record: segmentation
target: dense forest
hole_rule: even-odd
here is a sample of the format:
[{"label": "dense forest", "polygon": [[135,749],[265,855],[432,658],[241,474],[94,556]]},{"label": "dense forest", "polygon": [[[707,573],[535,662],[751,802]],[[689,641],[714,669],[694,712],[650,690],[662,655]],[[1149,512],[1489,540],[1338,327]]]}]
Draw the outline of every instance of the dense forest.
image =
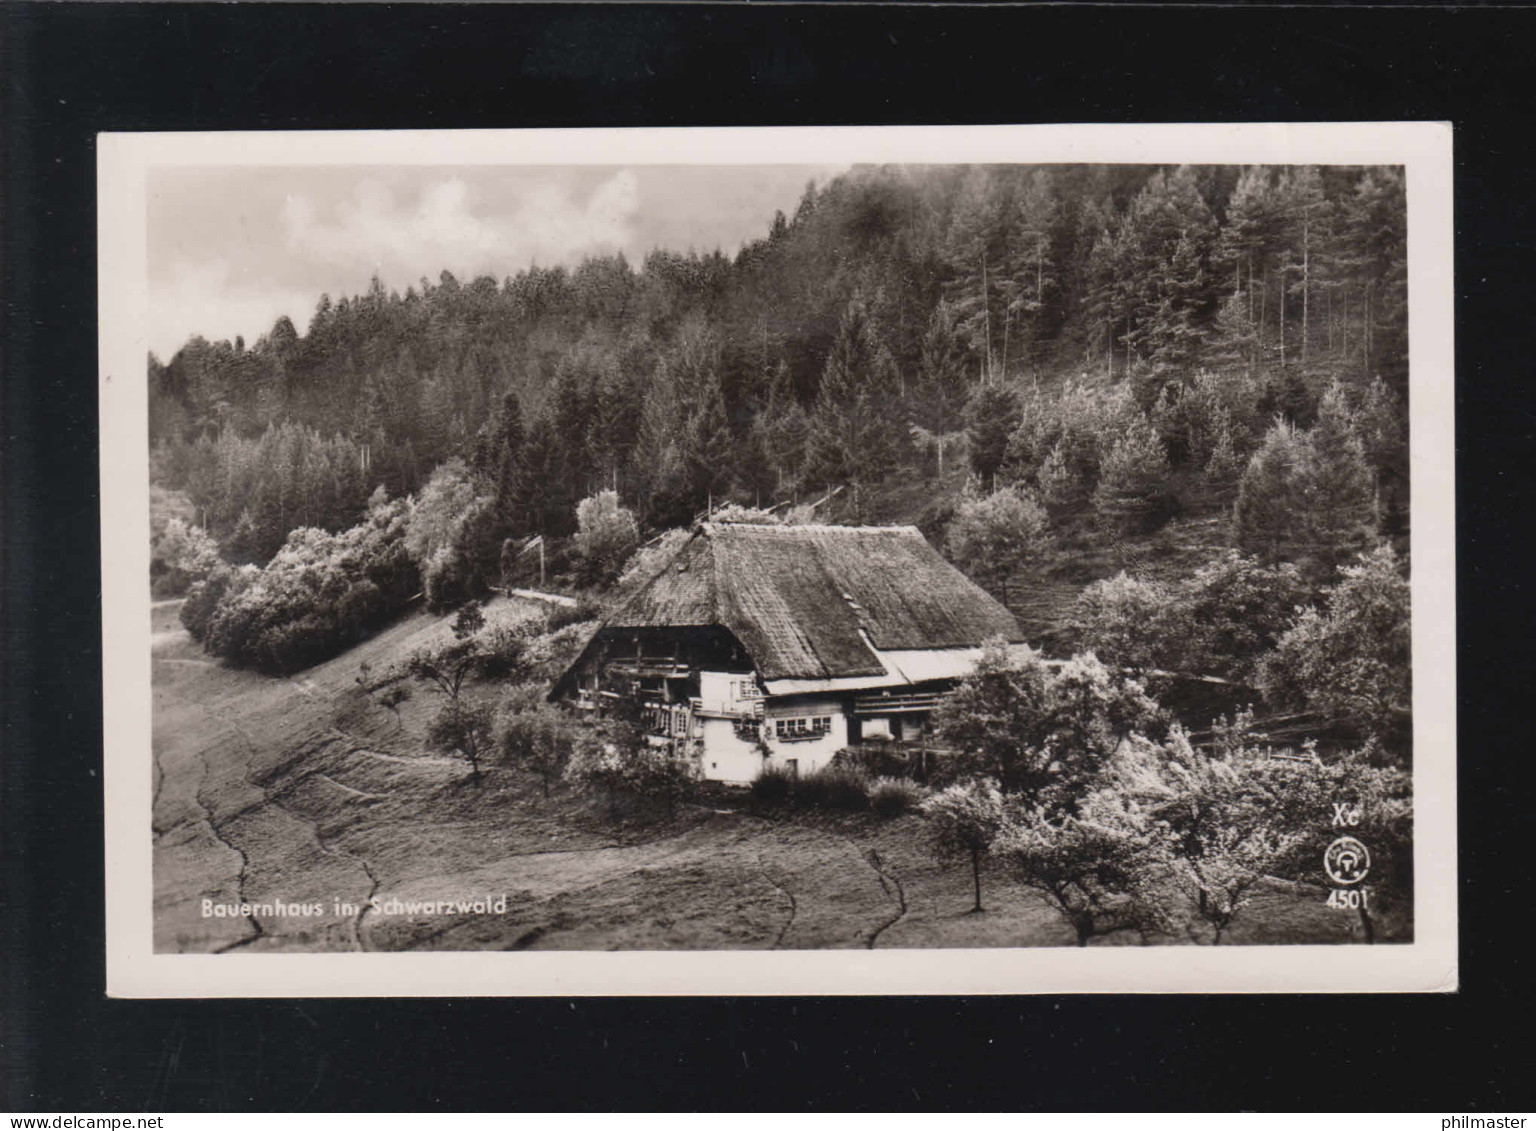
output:
[{"label": "dense forest", "polygon": [[[157,593],[193,592],[185,615],[198,638],[236,661],[287,670],[344,647],[423,591],[431,608],[450,608],[530,566],[520,551],[542,534],[553,583],[600,591],[642,541],[724,505],[771,520],[914,521],[966,571],[1016,608],[1051,556],[1083,563],[1107,545],[1122,551],[1109,568],[1074,573],[1066,643],[1131,667],[1182,668],[1252,680],[1303,605],[1325,606],[1342,567],[1402,578],[1407,528],[1407,209],[1401,169],[1376,167],[904,166],[859,168],[804,193],[793,217],[780,213],[734,257],[654,249],[637,268],[619,256],[462,282],[446,272],[394,294],[376,280],[363,295],[320,298],[305,335],[286,316],[256,342],[192,340],[149,372]],[[1202,518],[1217,525],[1177,576],[1140,577],[1130,542]],[[1379,711],[1400,708],[1406,687],[1386,686]]]},{"label": "dense forest", "polygon": [[[1161,435],[1175,468],[1225,441],[1246,459],[1277,412],[1305,428],[1335,378],[1364,390],[1378,376],[1398,405],[1406,392],[1405,207],[1401,174],[1391,169],[1071,166],[863,168],[806,192],[794,216],[776,215],[764,236],[730,257],[654,250],[637,269],[620,256],[461,282],[449,274],[393,294],[376,281],[364,295],[319,299],[306,335],[285,316],[256,343],[191,340],[166,364],[150,359],[151,425],[158,482],[190,492],[202,524],[239,560],[266,561],[295,526],[349,526],[376,485],[396,496],[418,491],[434,468],[456,455],[496,482],[510,532],[571,533],[576,501],[607,486],[656,528],[684,522],[715,497],[762,503],[931,467],[946,444],[972,424],[971,463],[991,481],[1034,477],[1050,453],[1009,451],[1008,436],[975,435],[1018,420],[1031,394],[1069,379],[1101,386],[1124,383]],[[1198,385],[1202,371],[1253,390],[1246,405],[1228,405],[1215,437],[1191,434],[1186,395],[1242,400]]]}]

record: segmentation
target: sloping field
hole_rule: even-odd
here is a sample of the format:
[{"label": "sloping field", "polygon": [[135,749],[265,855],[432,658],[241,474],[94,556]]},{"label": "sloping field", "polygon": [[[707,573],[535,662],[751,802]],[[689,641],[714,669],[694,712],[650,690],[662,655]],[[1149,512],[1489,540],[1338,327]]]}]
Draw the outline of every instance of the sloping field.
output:
[{"label": "sloping field", "polygon": [[[447,630],[444,622],[421,614],[408,617],[351,652],[288,680],[228,669],[210,661],[176,625],[174,604],[154,609],[155,945],[160,952],[202,952],[548,948],[563,949],[926,947],[1072,945],[1071,933],[1042,902],[998,876],[985,877],[986,913],[971,915],[969,871],[941,866],[928,852],[921,818],[753,812],[723,803],[685,807],[671,823],[628,813],[612,823],[605,806],[564,790],[545,800],[536,781],[493,767],[478,785],[468,780],[464,762],[421,754],[421,731],[437,700],[422,686],[396,708],[386,708],[356,682],[361,661],[377,672]],[[1278,884],[1232,929],[1231,942],[1334,942],[1358,937],[1356,922],[1322,906],[1322,893]],[[1097,941],[1110,945],[1140,943],[1130,934]]]}]

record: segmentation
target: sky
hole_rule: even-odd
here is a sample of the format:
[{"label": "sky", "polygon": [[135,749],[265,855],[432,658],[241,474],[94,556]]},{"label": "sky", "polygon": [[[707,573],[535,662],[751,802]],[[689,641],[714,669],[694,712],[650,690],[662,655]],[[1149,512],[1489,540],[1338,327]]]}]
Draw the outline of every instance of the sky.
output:
[{"label": "sky", "polygon": [[375,271],[388,289],[399,290],[449,269],[463,282],[487,272],[501,279],[533,264],[574,266],[584,255],[623,252],[635,267],[653,247],[734,254],[744,242],[766,235],[776,208],[791,216],[808,180],[826,181],[847,166],[767,165],[762,166],[254,167],[152,169],[148,189],[149,348],[165,361],[195,332],[213,341],[241,335],[252,343],[286,313],[303,333],[321,292],[337,298],[364,291]]}]

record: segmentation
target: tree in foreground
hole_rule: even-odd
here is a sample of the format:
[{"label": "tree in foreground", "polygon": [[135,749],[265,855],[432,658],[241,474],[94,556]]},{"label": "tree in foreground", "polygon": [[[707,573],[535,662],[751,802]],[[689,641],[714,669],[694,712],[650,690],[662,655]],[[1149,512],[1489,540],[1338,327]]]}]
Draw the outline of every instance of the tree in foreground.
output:
[{"label": "tree in foreground", "polygon": [[472,779],[478,783],[481,779],[481,761],[492,748],[494,735],[492,711],[489,705],[472,703],[462,697],[448,700],[429,723],[426,739],[427,749],[445,753],[458,753],[470,764]]},{"label": "tree in foreground", "polygon": [[465,684],[482,660],[484,654],[477,635],[486,622],[478,606],[471,604],[462,608],[453,625],[454,640],[438,646],[418,649],[408,657],[405,665],[407,674],[422,681],[444,696],[444,704],[428,726],[427,748],[448,753],[458,752],[470,763],[473,779],[480,780],[480,761],[491,747],[493,738],[491,707],[472,703],[464,696]]},{"label": "tree in foreground", "polygon": [[580,564],[583,581],[587,584],[606,586],[614,580],[639,542],[639,529],[634,513],[621,506],[616,492],[606,490],[581,501],[576,510],[578,530],[573,539],[573,550]]},{"label": "tree in foreground", "polygon": [[[1303,837],[1295,826],[1306,817],[1292,811],[1298,799],[1287,795],[1284,778],[1268,782],[1257,770],[1269,756],[1251,749],[1231,748],[1209,754],[1194,749],[1180,728],[1174,727],[1167,743],[1160,746],[1141,740],[1121,753],[1110,776],[1113,790],[1151,814],[1166,835],[1152,844],[1173,887],[1189,897],[1197,915],[1213,929],[1213,944],[1219,945],[1234,919],[1250,904],[1265,878],[1281,875],[1293,865]],[[1265,789],[1266,784],[1280,784],[1280,790]]]},{"label": "tree in foreground", "polygon": [[1013,813],[992,848],[1020,884],[1038,893],[1073,929],[1079,947],[1087,947],[1091,938],[1124,929],[1144,930],[1167,923],[1156,885],[1162,871],[1156,824],[1107,791],[1098,791],[1085,798],[1077,814],[1052,814],[1036,806]]},{"label": "tree in foreground", "polygon": [[1022,648],[1013,653],[1003,644],[988,645],[973,674],[964,679],[939,714],[939,733],[959,750],[958,763],[964,771],[995,779],[1004,793],[1017,794],[1025,805],[1043,807],[1048,813],[1070,811],[1125,738],[1157,723],[1162,713],[1139,682],[1109,670],[1090,653],[1059,665],[1052,665],[1031,649]]},{"label": "tree in foreground", "polygon": [[1409,582],[1394,551],[1384,545],[1341,570],[1342,579],[1326,596],[1323,610],[1311,606],[1302,612],[1260,664],[1258,679],[1267,699],[1276,705],[1309,707],[1355,726],[1394,749],[1405,749],[1410,739],[1412,665]]},{"label": "tree in foreground", "polygon": [[548,797],[554,784],[560,780],[570,762],[575,745],[574,728],[570,719],[560,710],[546,701],[539,686],[530,685],[513,689],[504,700],[497,717],[495,739],[504,761],[533,773],[539,778],[544,796]]},{"label": "tree in foreground", "polygon": [[920,810],[928,820],[936,852],[942,857],[969,857],[973,876],[974,900],[973,912],[983,912],[980,869],[982,858],[988,854],[1004,823],[1004,801],[996,783],[988,779],[974,779],[948,787],[924,801]]},{"label": "tree in foreground", "polygon": [[1011,487],[984,497],[972,497],[961,502],[948,529],[946,545],[950,555],[971,575],[999,589],[1006,600],[1008,579],[1041,553],[1049,539],[1047,515],[1032,494],[1017,487]]},{"label": "tree in foreground", "polygon": [[626,784],[628,772],[624,736],[613,732],[611,727],[600,724],[577,740],[563,773],[565,779],[582,788],[602,791],[605,795],[610,819],[618,818],[617,793]]}]

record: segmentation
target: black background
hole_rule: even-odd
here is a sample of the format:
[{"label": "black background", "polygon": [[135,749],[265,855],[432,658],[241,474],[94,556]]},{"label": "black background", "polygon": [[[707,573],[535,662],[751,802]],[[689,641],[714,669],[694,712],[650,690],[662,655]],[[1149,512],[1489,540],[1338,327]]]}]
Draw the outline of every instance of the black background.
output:
[{"label": "black background", "polygon": [[[1531,273],[1534,13],[1507,9],[833,8],[12,5],[0,7],[3,354],[3,778],[5,999],[0,1060],[9,1110],[636,1108],[1423,1109],[1462,1113],[1530,1107],[1528,891],[1531,734],[1510,709],[1528,699],[1532,398]],[[1451,119],[1456,128],[1462,993],[1411,997],[1204,997],[136,1002],[104,998],[95,297],[95,132],[108,130]]]}]

